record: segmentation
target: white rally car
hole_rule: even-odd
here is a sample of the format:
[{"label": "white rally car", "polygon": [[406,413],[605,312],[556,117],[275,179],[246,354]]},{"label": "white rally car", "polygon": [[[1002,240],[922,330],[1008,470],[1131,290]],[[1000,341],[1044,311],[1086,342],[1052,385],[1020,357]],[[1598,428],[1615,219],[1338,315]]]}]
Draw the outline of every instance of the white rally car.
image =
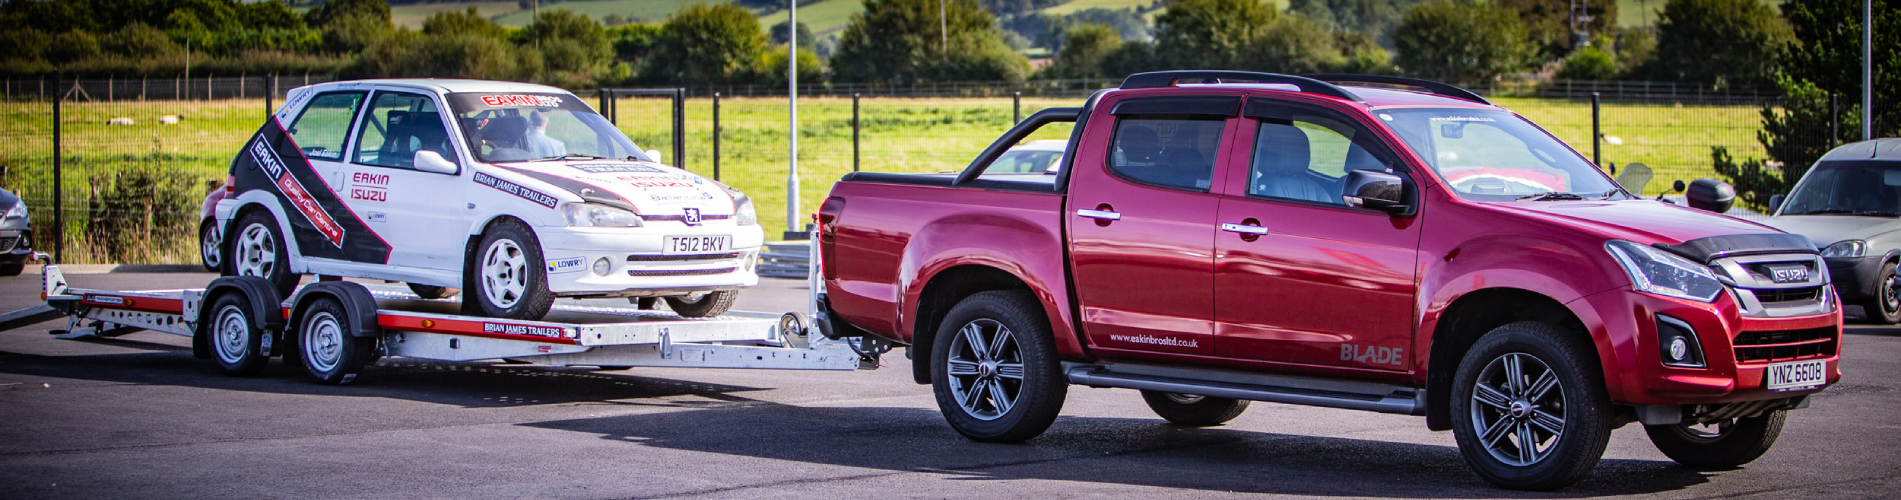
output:
[{"label": "white rally car", "polygon": [[304,273],[406,282],[424,297],[442,298],[462,289],[464,313],[519,319],[542,318],[555,297],[630,297],[649,306],[662,297],[678,315],[709,318],[726,312],[740,288],[758,284],[755,266],[763,235],[749,197],[728,186],[657,162],[582,100],[556,87],[506,82],[422,79],[336,82],[296,88],[235,159],[231,171],[234,195],[216,203],[215,218],[225,246],[222,274],[261,276],[288,296]]}]

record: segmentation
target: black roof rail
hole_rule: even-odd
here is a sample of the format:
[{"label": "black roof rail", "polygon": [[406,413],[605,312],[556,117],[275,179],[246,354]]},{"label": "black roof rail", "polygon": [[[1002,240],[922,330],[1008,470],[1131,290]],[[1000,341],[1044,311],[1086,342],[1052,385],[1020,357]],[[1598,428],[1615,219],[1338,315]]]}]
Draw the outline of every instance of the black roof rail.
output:
[{"label": "black roof rail", "polygon": [[1319,81],[1333,83],[1371,83],[1414,87],[1424,89],[1433,94],[1492,105],[1491,102],[1475,93],[1459,87],[1439,82],[1420,79],[1390,76],[1343,74],[1314,74],[1302,76]]},{"label": "black roof rail", "polygon": [[1121,85],[1121,89],[1160,88],[1175,86],[1177,81],[1183,80],[1214,81],[1211,83],[1256,83],[1287,84],[1295,86],[1302,92],[1330,96],[1360,102],[1365,102],[1361,98],[1342,88],[1316,79],[1300,76],[1255,72],[1218,70],[1182,70],[1139,73],[1128,76]]}]

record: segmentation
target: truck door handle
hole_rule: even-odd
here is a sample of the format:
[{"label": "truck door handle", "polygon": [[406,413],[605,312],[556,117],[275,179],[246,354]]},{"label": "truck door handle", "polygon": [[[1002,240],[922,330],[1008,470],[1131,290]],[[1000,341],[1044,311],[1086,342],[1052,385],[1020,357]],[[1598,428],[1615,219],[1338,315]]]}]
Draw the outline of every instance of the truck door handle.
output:
[{"label": "truck door handle", "polygon": [[1228,223],[1224,223],[1219,226],[1221,230],[1230,232],[1239,233],[1246,235],[1265,235],[1269,234],[1269,229],[1263,226],[1247,225]]},{"label": "truck door handle", "polygon": [[1096,219],[1113,221],[1121,218],[1120,213],[1112,211],[1087,209],[1080,209],[1076,212],[1078,216]]}]

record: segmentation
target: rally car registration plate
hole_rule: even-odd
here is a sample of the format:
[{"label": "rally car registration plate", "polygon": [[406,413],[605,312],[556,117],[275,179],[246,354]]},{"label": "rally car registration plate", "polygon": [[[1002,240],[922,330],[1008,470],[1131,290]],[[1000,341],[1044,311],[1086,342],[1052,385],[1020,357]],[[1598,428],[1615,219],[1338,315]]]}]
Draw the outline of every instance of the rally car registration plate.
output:
[{"label": "rally car registration plate", "polygon": [[729,251],[731,240],[731,235],[722,235],[718,236],[670,236],[666,237],[663,249],[663,255],[674,255],[720,253]]},{"label": "rally car registration plate", "polygon": [[1816,387],[1825,383],[1826,375],[1826,360],[1821,360],[1776,363],[1768,366],[1765,375],[1765,385],[1767,389],[1779,391],[1807,389]]}]

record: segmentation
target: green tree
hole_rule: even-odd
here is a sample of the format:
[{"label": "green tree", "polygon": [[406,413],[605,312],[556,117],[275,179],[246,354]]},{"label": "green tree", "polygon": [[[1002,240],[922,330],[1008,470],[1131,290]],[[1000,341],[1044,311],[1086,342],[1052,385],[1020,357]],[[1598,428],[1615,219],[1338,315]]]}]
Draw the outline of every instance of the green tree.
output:
[{"label": "green tree", "polygon": [[1053,58],[1050,66],[1044,70],[1044,74],[1052,78],[1098,78],[1102,76],[1100,69],[1103,59],[1122,45],[1123,41],[1119,34],[1113,28],[1097,24],[1087,24],[1069,28],[1066,33],[1066,39],[1061,48]]},{"label": "green tree", "polygon": [[1393,35],[1398,54],[1396,62],[1404,72],[1422,77],[1459,83],[1483,80],[1507,72],[1525,68],[1531,60],[1535,49],[1529,40],[1529,34],[1515,12],[1495,5],[1456,3],[1450,0],[1434,0],[1414,7],[1405,14]]},{"label": "green tree", "polygon": [[1594,46],[1580,48],[1573,52],[1563,60],[1563,65],[1556,75],[1558,79],[1577,80],[1608,80],[1615,76],[1618,70],[1618,64],[1612,53]]},{"label": "green tree", "polygon": [[47,54],[53,62],[62,63],[68,63],[81,60],[99,55],[102,50],[98,38],[86,31],[78,30],[71,30],[54,37]]},{"label": "green tree", "polygon": [[1156,16],[1156,48],[1161,59],[1180,69],[1226,69],[1236,67],[1239,55],[1278,21],[1279,15],[1275,6],[1260,0],[1178,0],[1169,4],[1166,11]]},{"label": "green tree", "polygon": [[[762,51],[759,59],[755,65],[756,72],[754,79],[755,83],[770,85],[787,85],[787,46],[780,45]],[[798,63],[797,67],[800,83],[815,83],[823,80],[825,71],[823,63],[814,51],[801,48],[798,52]]]},{"label": "green tree", "polygon": [[1671,0],[1663,7],[1658,24],[1658,46],[1651,72],[1654,78],[1711,84],[1721,87],[1761,88],[1773,84],[1779,52],[1791,38],[1790,27],[1767,6],[1758,0]]},{"label": "green tree", "polygon": [[[1554,56],[1568,53],[1575,50],[1571,22],[1573,0],[1498,0],[1497,4],[1515,11],[1525,25],[1531,38],[1544,53]],[[1588,34],[1601,34],[1614,33],[1616,29],[1617,11],[1617,0],[1584,0],[1584,10],[1590,20],[1579,23],[1578,29]]]},{"label": "green tree", "polygon": [[[782,21],[769,28],[769,40],[772,45],[786,45],[790,39],[787,27],[789,21]],[[805,23],[799,23],[797,29],[798,43],[799,47],[814,47],[817,39]]]},{"label": "green tree", "polygon": [[1030,69],[1027,60],[1003,42],[993,16],[974,0],[947,0],[942,5],[944,15],[940,24],[940,2],[929,0],[865,0],[863,12],[854,15],[843,32],[832,59],[835,78],[855,82],[894,82],[905,83],[934,80],[1022,80]]},{"label": "green tree", "polygon": [[1148,41],[1132,41],[1125,43],[1104,55],[1098,67],[1100,74],[1110,78],[1125,78],[1129,75],[1137,73],[1170,69],[1168,63],[1157,56],[1155,44]]},{"label": "green tree", "polygon": [[305,14],[305,19],[311,26],[322,27],[328,27],[332,23],[351,18],[364,17],[380,21],[386,24],[391,21],[390,5],[383,0],[326,0],[323,4],[311,10]]},{"label": "green tree", "polygon": [[752,74],[766,41],[766,35],[750,12],[738,6],[694,4],[675,12],[662,26],[647,65],[648,79],[659,82],[704,83],[724,83],[744,80]]},{"label": "green tree", "polygon": [[1399,22],[1404,13],[1420,0],[1289,0],[1287,12],[1301,15],[1331,27],[1337,31],[1359,31],[1381,36],[1390,32]]},{"label": "green tree", "polygon": [[661,25],[635,22],[609,28],[606,33],[614,48],[616,59],[635,65],[643,61],[657,43],[661,32]]},{"label": "green tree", "polygon": [[423,33],[434,36],[453,36],[466,35],[502,39],[506,29],[478,13],[477,7],[469,7],[463,11],[447,10],[435,13],[424,19],[421,26]]},{"label": "green tree", "polygon": [[[1829,92],[1840,96],[1842,116],[1855,122],[1841,124],[1845,141],[1859,140],[1862,51],[1862,0],[1813,0],[1783,4],[1783,12],[1792,28],[1795,40],[1787,46],[1781,70],[1791,81],[1812,83],[1824,99]],[[1877,104],[1873,125],[1875,137],[1901,137],[1901,85],[1901,0],[1874,0],[1871,11],[1875,14],[1873,36],[1873,99]]]},{"label": "green tree", "polygon": [[545,70],[566,73],[590,73],[603,68],[614,57],[614,50],[604,28],[598,23],[584,15],[565,9],[543,10],[531,24],[523,28],[520,34],[526,44],[538,44],[545,63]]},{"label": "green tree", "polygon": [[1233,67],[1241,69],[1293,74],[1329,72],[1341,67],[1345,62],[1335,35],[1329,26],[1297,14],[1281,16],[1256,37],[1245,44]]}]

